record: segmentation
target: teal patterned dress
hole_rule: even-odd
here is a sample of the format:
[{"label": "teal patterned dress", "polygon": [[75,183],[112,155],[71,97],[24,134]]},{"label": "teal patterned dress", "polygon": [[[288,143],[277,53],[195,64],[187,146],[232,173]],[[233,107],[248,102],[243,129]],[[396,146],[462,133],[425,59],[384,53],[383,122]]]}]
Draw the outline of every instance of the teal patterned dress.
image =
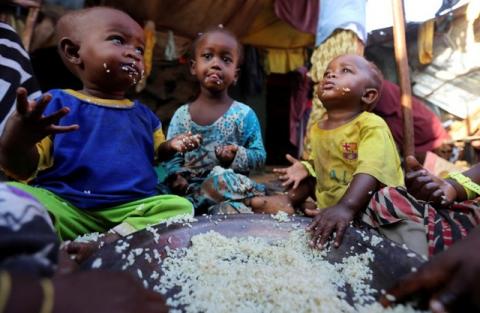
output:
[{"label": "teal patterned dress", "polygon": [[[248,178],[248,174],[253,169],[260,168],[265,164],[266,154],[262,139],[260,127],[256,114],[250,107],[242,103],[234,101],[230,108],[223,115],[210,125],[198,125],[191,118],[188,104],[181,106],[175,113],[171,120],[167,134],[167,139],[189,131],[195,134],[201,134],[203,138],[202,144],[198,149],[182,154],[178,154],[170,161],[163,164],[168,176],[178,173],[184,177],[189,183],[186,196],[194,205],[198,213],[221,213],[252,212],[243,202],[245,199],[265,194],[265,186],[257,183]],[[238,150],[234,159],[229,168],[222,168],[215,154],[216,147],[225,145],[238,145]]]}]

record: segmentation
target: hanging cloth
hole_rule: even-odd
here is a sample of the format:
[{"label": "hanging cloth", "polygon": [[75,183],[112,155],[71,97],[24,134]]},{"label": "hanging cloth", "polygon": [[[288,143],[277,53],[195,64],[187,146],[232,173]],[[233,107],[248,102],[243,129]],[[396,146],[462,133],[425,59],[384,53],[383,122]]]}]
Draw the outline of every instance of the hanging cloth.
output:
[{"label": "hanging cloth", "polygon": [[274,8],[276,16],[289,24],[299,31],[314,34],[316,34],[317,24],[318,24],[319,6],[319,0],[298,0],[294,1],[288,0],[274,0]]},{"label": "hanging cloth", "polygon": [[267,55],[268,73],[276,73],[283,74],[297,69],[305,64],[306,56],[306,51],[302,48],[295,49],[267,49]]},{"label": "hanging cloth", "polygon": [[418,56],[420,64],[430,64],[433,59],[433,49],[434,31],[434,27],[435,21],[432,19],[422,23],[418,29]]},{"label": "hanging cloth", "polygon": [[168,32],[167,43],[166,45],[164,54],[165,60],[170,61],[176,60],[178,58],[176,50],[175,42],[173,33],[170,29]]},{"label": "hanging cloth", "polygon": [[145,69],[141,79],[135,87],[136,92],[142,91],[146,86],[146,82],[147,78],[151,72],[152,68],[153,60],[153,51],[155,46],[156,38],[155,26],[154,22],[149,20],[145,23],[144,30],[145,40],[144,61]]},{"label": "hanging cloth", "polygon": [[339,29],[350,30],[354,32],[361,41],[365,43],[367,38],[366,25],[366,0],[337,0],[335,1],[320,1],[318,23],[317,27],[316,42],[317,46],[324,42],[328,37],[332,35],[335,30]]}]

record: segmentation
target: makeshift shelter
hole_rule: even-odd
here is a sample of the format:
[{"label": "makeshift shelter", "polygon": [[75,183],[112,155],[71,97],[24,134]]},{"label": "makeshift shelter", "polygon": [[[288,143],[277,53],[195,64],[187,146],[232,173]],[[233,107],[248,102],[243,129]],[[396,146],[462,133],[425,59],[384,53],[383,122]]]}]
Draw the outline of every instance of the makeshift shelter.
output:
[{"label": "makeshift shelter", "polygon": [[[153,27],[155,43],[152,60],[152,72],[142,92],[136,94],[158,114],[166,126],[175,109],[195,96],[197,86],[188,71],[187,61],[189,45],[199,31],[221,24],[236,34],[245,46],[246,61],[242,73],[242,79],[232,92],[233,96],[251,105],[259,115],[267,145],[275,148],[269,150],[270,163],[279,164],[286,152],[295,152],[295,147],[291,144],[292,138],[299,138],[298,134],[292,134],[288,126],[291,115],[298,114],[297,124],[301,122],[304,111],[294,112],[290,107],[289,100],[299,86],[293,78],[298,78],[294,71],[305,65],[309,67],[310,54],[315,44],[315,35],[319,12],[320,1],[247,0],[223,1],[219,0],[135,1],[114,0],[86,1],[79,0],[63,1],[46,0],[40,12],[31,42],[32,58],[41,82],[46,80],[45,88],[71,86],[75,81],[66,71],[60,72],[56,81],[49,83],[52,67],[62,67],[50,56],[53,51],[53,27],[56,20],[69,5],[71,9],[94,4],[113,6],[126,11],[144,26],[148,20]],[[442,41],[447,42],[455,28],[461,41],[461,23],[453,23],[454,20],[465,20],[465,8],[454,15],[434,16],[462,5],[470,1],[452,1],[428,0],[431,5],[430,21],[421,24],[429,15],[418,16],[421,10],[416,9],[415,1],[405,1],[406,13],[406,23],[406,35],[414,94],[423,98],[435,109],[439,106],[439,112],[446,109],[444,93],[440,93],[440,89],[453,85],[448,83],[430,80],[446,63],[446,56],[437,58]],[[390,1],[371,1],[367,2],[366,28],[369,33],[365,52],[366,56],[377,63],[389,80],[396,81],[391,25],[369,15],[369,10],[378,15]],[[473,58],[472,72],[462,72],[455,80],[453,92],[447,91],[449,96],[467,92],[472,99],[477,97],[475,86],[475,58]],[[459,87],[458,80],[468,79],[470,83]],[[474,128],[460,136],[474,135]],[[392,11],[382,11],[381,16],[390,16]],[[432,64],[426,68],[424,63],[431,60]],[[44,61],[45,57],[49,59],[48,69]],[[456,100],[450,100],[450,107],[459,107],[451,104]],[[463,119],[465,115],[457,115],[457,119]],[[63,8],[51,4],[61,3]],[[424,39],[417,45],[417,38]],[[66,85],[55,86],[60,82]],[[47,46],[50,50],[43,52]],[[475,39],[475,34],[469,36]]]}]

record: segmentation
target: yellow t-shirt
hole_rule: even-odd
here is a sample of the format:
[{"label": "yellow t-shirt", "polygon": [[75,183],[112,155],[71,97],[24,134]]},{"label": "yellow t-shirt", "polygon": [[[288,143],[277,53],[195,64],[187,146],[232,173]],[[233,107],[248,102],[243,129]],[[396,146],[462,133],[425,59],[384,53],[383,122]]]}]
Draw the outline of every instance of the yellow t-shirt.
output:
[{"label": "yellow t-shirt", "polygon": [[317,207],[324,208],[334,205],[342,198],[354,175],[359,173],[368,174],[374,177],[382,184],[386,186],[403,186],[404,179],[399,156],[391,132],[383,119],[373,113],[363,112],[353,120],[335,129],[324,130],[319,127],[318,123],[311,128],[311,134],[312,158],[316,176],[316,189]]}]

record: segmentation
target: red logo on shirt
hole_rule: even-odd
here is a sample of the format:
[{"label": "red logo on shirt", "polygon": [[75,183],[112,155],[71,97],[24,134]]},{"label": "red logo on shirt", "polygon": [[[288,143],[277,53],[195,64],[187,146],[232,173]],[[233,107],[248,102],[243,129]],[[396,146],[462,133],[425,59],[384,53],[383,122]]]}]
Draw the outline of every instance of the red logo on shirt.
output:
[{"label": "red logo on shirt", "polygon": [[358,147],[357,143],[343,143],[342,146],[343,155],[344,159],[351,160],[356,160],[358,156]]}]

